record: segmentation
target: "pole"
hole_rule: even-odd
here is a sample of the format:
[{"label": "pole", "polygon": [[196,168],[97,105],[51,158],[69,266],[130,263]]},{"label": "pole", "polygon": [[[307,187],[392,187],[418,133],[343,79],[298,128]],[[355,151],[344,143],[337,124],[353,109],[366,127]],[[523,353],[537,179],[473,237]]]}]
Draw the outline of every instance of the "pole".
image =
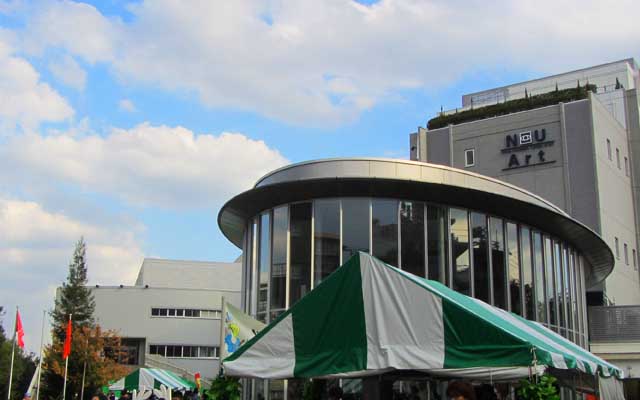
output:
[{"label": "pole", "polygon": [[18,306],[16,306],[16,314],[14,324],[13,337],[10,368],[9,381],[7,395],[7,400],[10,400],[11,396],[12,378],[14,365],[15,345],[16,338],[17,322],[18,310]]},{"label": "pole", "polygon": [[86,371],[86,367],[87,365],[86,360],[84,361],[83,372],[82,380],[81,393],[80,400],[83,400],[84,396],[85,377]]},{"label": "pole", "polygon": [[45,328],[46,310],[43,310],[42,326],[41,335],[41,344],[40,349],[39,364],[37,380],[37,388],[36,393],[35,400],[38,400],[40,391],[41,379],[41,375],[43,359],[44,336],[45,332]]},{"label": "pole", "polygon": [[[64,376],[63,393],[63,400],[67,399],[66,398],[66,392],[67,378],[68,366],[68,362],[70,355],[70,354],[66,356],[65,363],[65,372]],[[69,321],[71,321],[72,315],[73,314],[69,314]],[[65,340],[66,342],[66,337]]]},{"label": "pole", "polygon": [[218,375],[222,375],[222,359],[223,349],[225,344],[224,339],[225,328],[226,312],[226,307],[225,298],[223,295],[221,298],[222,306],[220,324],[220,328],[219,351],[219,368]]}]

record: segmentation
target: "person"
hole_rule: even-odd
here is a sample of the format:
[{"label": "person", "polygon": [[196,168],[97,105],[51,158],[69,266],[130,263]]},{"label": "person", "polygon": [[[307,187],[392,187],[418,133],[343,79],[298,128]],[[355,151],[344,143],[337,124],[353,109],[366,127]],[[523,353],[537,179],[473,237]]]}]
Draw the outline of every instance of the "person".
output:
[{"label": "person", "polygon": [[24,395],[23,399],[26,400],[31,400],[31,394],[28,392],[27,391]]},{"label": "person", "polygon": [[338,400],[342,399],[343,393],[342,389],[338,386],[333,386],[329,388],[328,393],[328,400]]},{"label": "person", "polygon": [[452,381],[448,386],[446,390],[447,398],[453,400],[476,400],[475,393],[473,386],[469,383],[464,381]]},{"label": "person", "polygon": [[114,392],[110,391],[108,396],[108,400],[116,400],[116,398]]}]

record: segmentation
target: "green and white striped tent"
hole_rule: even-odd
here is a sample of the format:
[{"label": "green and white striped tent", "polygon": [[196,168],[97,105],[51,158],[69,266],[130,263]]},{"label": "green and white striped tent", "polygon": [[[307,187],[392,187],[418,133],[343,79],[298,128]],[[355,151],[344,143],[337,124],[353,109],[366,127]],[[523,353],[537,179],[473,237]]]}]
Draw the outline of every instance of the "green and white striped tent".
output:
[{"label": "green and white striped tent", "polygon": [[129,391],[136,390],[140,391],[146,389],[159,389],[162,384],[174,390],[184,388],[191,389],[195,388],[195,383],[181,377],[167,370],[150,368],[139,368],[128,375],[109,385],[109,390],[114,391],[128,390]]},{"label": "green and white striped tent", "polygon": [[480,379],[508,379],[528,376],[531,371],[541,373],[545,368],[572,369],[595,375],[622,377],[622,371],[541,325],[456,292],[437,282],[423,279],[386,264],[364,252],[354,256],[328,278],[239,349],[223,361],[225,374],[231,376],[277,379],[303,377],[352,377],[374,375],[395,371],[420,371],[435,375],[464,377]]}]

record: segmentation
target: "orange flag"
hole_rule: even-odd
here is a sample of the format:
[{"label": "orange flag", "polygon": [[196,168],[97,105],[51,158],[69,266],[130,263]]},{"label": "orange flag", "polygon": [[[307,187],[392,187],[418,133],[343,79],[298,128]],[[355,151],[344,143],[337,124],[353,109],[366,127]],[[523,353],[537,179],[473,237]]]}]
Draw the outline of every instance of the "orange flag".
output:
[{"label": "orange flag", "polygon": [[24,343],[24,332],[20,316],[19,311],[16,311],[16,331],[17,345],[22,349],[24,349],[25,344]]},{"label": "orange flag", "polygon": [[64,343],[63,354],[63,359],[65,359],[70,355],[71,351],[71,345],[72,329],[72,325],[71,318],[69,318],[69,319],[66,332],[66,338]]}]

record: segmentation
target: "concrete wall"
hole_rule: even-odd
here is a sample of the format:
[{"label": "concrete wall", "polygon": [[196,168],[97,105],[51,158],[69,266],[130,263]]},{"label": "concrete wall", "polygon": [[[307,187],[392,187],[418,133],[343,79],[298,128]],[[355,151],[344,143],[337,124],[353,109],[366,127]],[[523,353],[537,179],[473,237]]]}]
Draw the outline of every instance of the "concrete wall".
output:
[{"label": "concrete wall", "polygon": [[204,289],[225,289],[240,290],[242,268],[239,262],[231,263],[173,260],[145,258],[138,275],[136,286],[148,285],[152,287]]},{"label": "concrete wall", "polygon": [[[599,195],[601,230],[601,235],[615,252],[615,237],[619,239],[619,256],[616,260],[616,265],[612,273],[605,282],[605,289],[607,297],[614,303],[618,305],[640,304],[640,284],[638,272],[633,265],[633,250],[636,250],[636,234],[634,204],[631,177],[626,175],[624,163],[624,158],[629,156],[628,136],[626,131],[602,104],[595,98],[591,96],[592,118],[596,158],[597,181]],[[628,266],[625,261],[624,244],[628,245],[629,261]],[[612,159],[608,158],[607,139],[611,141]],[[620,151],[620,168],[617,163],[616,150]]]},{"label": "concrete wall", "polygon": [[[221,295],[236,305],[240,305],[240,291],[205,290],[132,287],[101,287],[92,289],[96,304],[95,314],[97,323],[104,329],[116,330],[121,337],[136,338],[145,338],[146,344],[145,352],[149,351],[149,344],[165,344],[211,346],[219,346],[220,319],[208,319],[165,317],[151,317],[151,307],[210,309],[221,309]],[[170,362],[193,372],[200,372],[206,377],[213,377],[217,373],[218,359],[187,359],[169,358]]]}]

